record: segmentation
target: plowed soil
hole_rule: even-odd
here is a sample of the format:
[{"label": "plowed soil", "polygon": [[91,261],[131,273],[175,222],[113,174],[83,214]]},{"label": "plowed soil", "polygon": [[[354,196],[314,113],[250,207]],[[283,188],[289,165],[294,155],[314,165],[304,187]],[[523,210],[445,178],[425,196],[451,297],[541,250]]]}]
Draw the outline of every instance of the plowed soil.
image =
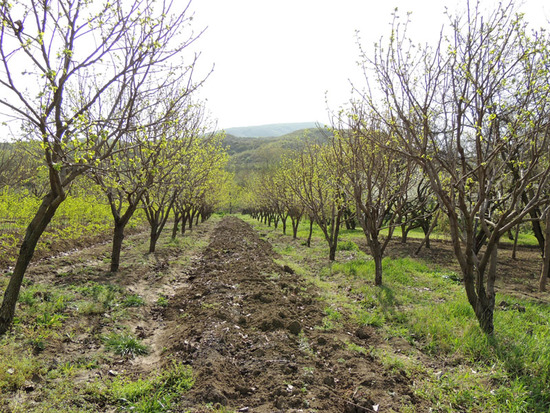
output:
[{"label": "plowed soil", "polygon": [[185,405],[194,412],[195,406],[206,404],[228,406],[238,411],[263,412],[284,411],[363,412],[397,410],[405,403],[415,402],[406,377],[389,373],[370,356],[351,350],[349,342],[365,347],[378,343],[375,331],[364,328],[359,331],[326,332],[319,328],[324,312],[317,293],[288,267],[283,268],[273,261],[276,256],[270,244],[260,238],[249,225],[234,217],[225,217],[214,230],[208,246],[184,276],[188,279],[175,293],[164,315],[166,325],[162,340],[167,348],[166,354],[192,365],[197,381],[186,397]]}]

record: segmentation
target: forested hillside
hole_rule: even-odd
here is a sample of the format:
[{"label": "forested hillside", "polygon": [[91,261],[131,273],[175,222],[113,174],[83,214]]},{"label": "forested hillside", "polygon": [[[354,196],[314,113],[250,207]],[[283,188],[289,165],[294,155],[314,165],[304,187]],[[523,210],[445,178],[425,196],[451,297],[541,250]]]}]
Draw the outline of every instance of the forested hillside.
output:
[{"label": "forested hillside", "polygon": [[331,133],[328,129],[313,128],[298,130],[280,137],[238,137],[231,135],[226,135],[224,142],[229,157],[227,169],[235,174],[236,182],[243,185],[247,178],[251,173],[260,171],[275,167],[280,161],[283,156],[294,153],[303,143],[304,139],[311,140],[322,143],[327,142]]}]

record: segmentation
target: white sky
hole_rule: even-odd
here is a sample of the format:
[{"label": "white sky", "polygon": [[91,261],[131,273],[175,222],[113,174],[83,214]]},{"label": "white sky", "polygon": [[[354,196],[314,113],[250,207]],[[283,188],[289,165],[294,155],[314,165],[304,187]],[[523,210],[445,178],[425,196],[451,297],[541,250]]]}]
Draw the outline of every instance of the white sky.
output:
[{"label": "white sky", "polygon": [[[412,12],[410,28],[418,42],[436,38],[446,17],[442,14],[446,5],[453,11],[466,0],[277,0],[193,0],[191,7],[195,14],[193,27],[197,30],[208,27],[195,46],[201,51],[200,68],[205,70],[215,64],[214,71],[201,92],[201,98],[207,102],[212,118],[217,119],[219,128],[290,122],[315,122],[328,123],[326,94],[329,106],[333,111],[346,102],[352,94],[349,79],[360,80],[361,76],[356,63],[359,56],[355,33],[359,29],[363,45],[367,48],[389,34],[392,12],[397,6],[403,18],[408,11]],[[525,0],[521,8],[534,27],[547,26],[550,19],[550,5],[541,0]],[[482,4],[490,7],[497,0],[482,0]]]}]

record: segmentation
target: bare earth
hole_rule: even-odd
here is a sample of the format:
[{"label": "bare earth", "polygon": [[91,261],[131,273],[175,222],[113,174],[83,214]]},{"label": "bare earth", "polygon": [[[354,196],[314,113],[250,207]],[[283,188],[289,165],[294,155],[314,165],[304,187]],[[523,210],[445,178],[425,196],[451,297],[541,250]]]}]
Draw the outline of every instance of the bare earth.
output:
[{"label": "bare earth", "polygon": [[164,342],[168,344],[168,353],[191,364],[198,380],[188,396],[188,407],[207,402],[218,403],[246,411],[263,412],[316,410],[326,412],[370,412],[376,404],[398,409],[404,397],[409,401],[414,398],[404,377],[390,375],[370,357],[346,349],[345,340],[367,347],[377,341],[375,331],[364,329],[357,333],[320,331],[323,308],[314,291],[289,269],[285,270],[273,262],[275,255],[270,244],[262,240],[250,226],[237,218],[227,217],[219,224],[214,231],[209,245],[187,275],[189,282],[177,291],[165,316],[167,323]]}]

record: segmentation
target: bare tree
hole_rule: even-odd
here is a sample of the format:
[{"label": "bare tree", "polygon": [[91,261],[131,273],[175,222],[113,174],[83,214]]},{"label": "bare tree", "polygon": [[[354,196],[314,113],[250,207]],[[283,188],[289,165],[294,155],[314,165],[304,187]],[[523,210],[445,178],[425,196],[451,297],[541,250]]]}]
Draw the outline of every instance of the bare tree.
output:
[{"label": "bare tree", "polygon": [[[7,330],[12,321],[23,277],[41,235],[65,198],[69,187],[74,180],[112,154],[122,136],[121,130],[130,131],[136,128],[133,122],[136,109],[132,95],[141,90],[150,90],[150,79],[170,79],[177,75],[173,67],[193,67],[194,60],[183,65],[179,55],[197,36],[183,33],[190,18],[185,10],[174,11],[172,3],[164,1],[140,0],[129,2],[118,0],[102,3],[69,0],[27,1],[13,1],[0,4],[0,52],[2,59],[2,69],[0,73],[0,108],[8,116],[22,121],[29,138],[40,142],[43,162],[47,165],[49,189],[27,229],[18,258],[0,309],[0,335]],[[127,87],[133,82],[138,87],[132,88]]]},{"label": "bare tree", "polygon": [[[550,144],[548,74],[548,41],[544,34],[527,35],[522,16],[515,13],[513,2],[500,6],[486,17],[482,14],[479,3],[468,3],[464,16],[449,16],[450,34],[443,33],[436,47],[417,47],[409,42],[405,31],[395,20],[388,48],[378,47],[373,59],[363,54],[366,72],[371,69],[380,94],[369,88],[363,95],[363,103],[397,142],[397,151],[415,161],[425,173],[442,209],[448,217],[454,252],[461,268],[467,297],[484,332],[492,335],[494,328],[495,285],[499,239],[522,220],[534,208],[544,201],[543,189],[549,180],[550,166],[544,162]],[[507,164],[517,162],[517,153],[527,154],[517,166],[520,176],[512,176]],[[527,203],[521,201],[526,188],[532,188],[532,193]],[[384,141],[377,139],[377,145],[387,146]]]},{"label": "bare tree", "polygon": [[322,231],[329,248],[329,260],[334,261],[336,254],[338,242],[338,238],[344,211],[346,207],[343,196],[343,178],[338,172],[337,164],[334,159],[333,153],[328,146],[324,146],[306,141],[304,147],[294,161],[289,171],[289,184],[304,207],[310,219],[310,236],[314,221]]},{"label": "bare tree", "polygon": [[[153,97],[142,92],[133,96],[136,115],[133,120],[135,128],[129,131],[125,129],[119,130],[121,137],[112,151],[112,155],[101,162],[99,166],[91,171],[94,180],[104,191],[110,206],[114,222],[111,262],[111,272],[118,271],[125,228],[137,209],[144,194],[157,182],[165,180],[172,171],[168,164],[176,162],[180,148],[167,142],[173,138],[174,130],[185,128],[192,117],[188,114],[193,112],[195,107],[189,101],[193,89],[188,85],[182,89],[175,78],[175,85],[163,80],[161,85],[152,87]],[[135,88],[135,82],[131,82]]]},{"label": "bare tree", "polygon": [[[413,169],[413,165],[408,158],[400,156],[397,152],[375,145],[376,141],[387,141],[389,137],[378,131],[360,107],[354,106],[347,118],[340,117],[335,128],[332,144],[335,159],[339,166],[339,175],[345,177],[345,183],[342,187],[354,201],[358,221],[366,238],[375,266],[375,285],[382,285],[382,261],[386,247],[391,239],[396,225],[400,222],[400,217],[405,204],[398,201],[409,191],[409,184]],[[387,236],[382,237],[381,233],[384,228],[388,230]]]},{"label": "bare tree", "polygon": [[550,276],[550,205],[548,205],[545,210],[543,215],[544,219],[544,241],[545,239],[543,254],[543,261],[540,278],[539,285],[539,290],[542,292],[546,291],[546,285]]}]

